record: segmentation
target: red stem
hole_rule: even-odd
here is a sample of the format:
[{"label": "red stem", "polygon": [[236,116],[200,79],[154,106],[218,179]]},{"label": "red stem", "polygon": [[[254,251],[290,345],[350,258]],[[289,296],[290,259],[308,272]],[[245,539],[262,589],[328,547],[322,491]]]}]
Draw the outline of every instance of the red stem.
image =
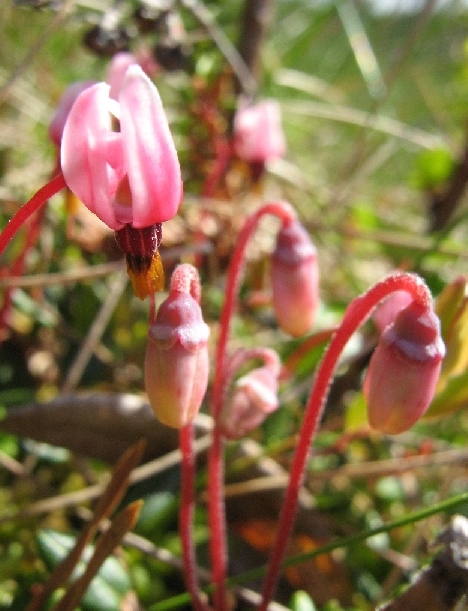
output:
[{"label": "red stem", "polygon": [[431,301],[431,296],[426,286],[421,279],[413,275],[400,273],[388,277],[371,288],[368,292],[357,298],[348,306],[341,324],[333,336],[316,373],[315,380],[306,408],[304,418],[290,471],[290,478],[283,503],[276,537],[263,587],[262,598],[258,611],[265,611],[274,594],[280,571],[292,529],[296,511],[299,491],[304,479],[305,469],[310,449],[320,421],[326,401],[332,378],[340,356],[348,341],[355,331],[365,322],[379,302],[393,292],[399,290],[404,290],[410,293],[414,299],[428,305]]},{"label": "red stem", "polygon": [[[197,578],[197,571],[195,545],[193,534],[193,524],[195,505],[195,457],[193,449],[193,440],[194,432],[193,425],[189,424],[181,429],[179,433],[179,445],[182,456],[181,467],[181,503],[179,517],[179,531],[181,539],[185,582],[192,599],[192,604],[195,611],[210,611],[209,605],[203,601]],[[199,276],[196,268],[189,264],[180,264],[175,269],[171,278],[171,291],[179,291],[189,294],[200,304],[201,288]],[[155,304],[153,304],[153,311],[152,318],[155,319]]]},{"label": "red stem", "polygon": [[267,214],[272,214],[278,217],[284,223],[290,222],[296,218],[296,214],[289,204],[282,202],[273,202],[264,205],[247,219],[239,235],[232,256],[227,278],[226,295],[220,317],[220,330],[216,352],[214,378],[211,399],[211,412],[215,425],[213,431],[213,442],[210,448],[208,458],[208,515],[210,527],[210,553],[212,565],[213,581],[215,585],[214,599],[216,611],[227,611],[225,586],[227,563],[227,555],[225,529],[225,516],[223,492],[223,441],[222,434],[217,424],[223,403],[225,383],[225,375],[227,363],[227,345],[230,327],[230,321],[234,313],[245,256],[247,242],[255,230],[260,219]]},{"label": "red stem", "polygon": [[[29,252],[36,243],[40,232],[44,209],[39,213],[28,226],[25,241],[22,250],[11,266],[9,275],[13,277],[22,275],[24,271],[26,262],[26,258]],[[14,287],[9,287],[5,289],[2,305],[0,309],[0,345],[6,336],[6,329],[8,325],[8,319],[13,299]]]},{"label": "red stem", "polygon": [[62,189],[66,187],[66,183],[63,174],[58,174],[45,185],[35,193],[33,197],[20,208],[10,220],[0,235],[0,255],[2,254],[9,242],[16,234],[29,217],[38,210],[54,195]]},{"label": "red stem", "polygon": [[181,429],[179,433],[179,443],[182,456],[181,467],[181,500],[179,516],[179,532],[181,537],[184,575],[186,586],[191,596],[193,608],[197,611],[209,611],[210,607],[202,600],[197,578],[196,559],[195,548],[193,536],[193,521],[195,506],[194,492],[195,478],[195,461],[193,449],[193,426],[190,424]]}]

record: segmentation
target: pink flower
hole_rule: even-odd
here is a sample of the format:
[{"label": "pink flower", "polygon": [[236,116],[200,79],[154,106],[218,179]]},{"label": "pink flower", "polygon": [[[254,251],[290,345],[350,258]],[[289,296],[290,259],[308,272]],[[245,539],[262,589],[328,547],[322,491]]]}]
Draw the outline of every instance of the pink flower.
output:
[{"label": "pink flower", "polygon": [[283,225],[277,236],[276,246],[271,259],[272,301],[278,323],[283,330],[293,336],[301,336],[310,330],[314,323],[319,301],[319,273],[316,250],[303,226],[296,220]]},{"label": "pink flower", "polygon": [[238,379],[231,395],[221,413],[220,426],[224,434],[230,439],[238,439],[255,429],[265,420],[268,415],[277,409],[279,405],[277,393],[278,389],[278,371],[274,371],[271,367],[264,366],[255,369]]},{"label": "pink flower", "polygon": [[425,412],[431,403],[440,371],[442,360],[445,354],[445,348],[440,333],[440,322],[433,309],[413,300],[409,305],[398,313],[393,323],[386,327],[372,356],[364,382],[363,391],[367,401],[369,422],[372,427],[386,433],[397,434],[409,429]]},{"label": "pink flower", "polygon": [[117,100],[123,84],[128,68],[133,65],[138,64],[138,61],[132,53],[122,51],[113,56],[109,64],[106,77],[106,83],[110,86],[109,97],[115,100]]},{"label": "pink flower", "polygon": [[72,107],[79,94],[96,83],[93,81],[80,81],[73,83],[67,87],[61,97],[49,126],[49,136],[54,144],[59,147],[61,143],[64,127],[69,114]]},{"label": "pink flower", "polygon": [[[138,65],[132,65],[127,71],[117,102],[109,97],[110,85],[99,83],[83,91],[76,100],[70,112],[64,129],[61,151],[61,163],[64,176],[68,186],[79,199],[108,226],[116,231],[128,224],[137,229],[143,228],[171,219],[176,213],[183,194],[179,161],[158,91]],[[113,131],[111,112],[120,123],[120,131]]]},{"label": "pink flower", "polygon": [[265,162],[284,156],[286,145],[281,123],[281,111],[278,103],[273,100],[266,100],[255,105],[249,106],[241,106],[235,114],[233,130],[234,136],[234,149],[239,158],[249,162]]},{"label": "pink flower", "polygon": [[191,422],[197,414],[206,391],[209,371],[209,359],[207,346],[209,335],[209,327],[204,323],[200,307],[195,298],[182,287],[178,287],[173,274],[173,280],[169,296],[159,307],[155,322],[150,328],[145,363],[145,384],[150,403],[156,416],[162,423],[175,428],[181,428]]}]

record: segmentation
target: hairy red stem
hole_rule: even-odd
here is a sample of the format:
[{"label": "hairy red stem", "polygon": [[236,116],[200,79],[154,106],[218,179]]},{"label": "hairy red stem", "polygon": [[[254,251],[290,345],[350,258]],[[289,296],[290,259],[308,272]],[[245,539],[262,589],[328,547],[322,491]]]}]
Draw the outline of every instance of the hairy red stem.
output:
[{"label": "hairy red stem", "polygon": [[305,469],[311,446],[321,419],[333,375],[342,352],[354,332],[367,320],[378,303],[394,291],[404,290],[410,293],[414,299],[427,305],[431,300],[431,296],[426,286],[421,279],[414,275],[399,273],[388,277],[374,286],[361,296],[357,298],[348,306],[341,324],[333,336],[315,375],[315,381],[310,394],[290,471],[290,478],[281,511],[277,533],[262,591],[262,602],[257,611],[266,611],[274,593],[294,522],[300,488],[304,480]]},{"label": "hairy red stem", "polygon": [[[22,250],[11,266],[9,275],[13,277],[22,275],[25,269],[26,259],[29,252],[37,242],[40,232],[43,215],[45,208],[44,207],[28,226],[26,236]],[[8,325],[8,319],[13,300],[14,287],[7,287],[4,293],[3,302],[0,311],[0,345],[6,336],[6,329]]]},{"label": "hairy red stem", "polygon": [[30,216],[38,210],[55,194],[67,186],[63,174],[58,174],[45,185],[35,193],[33,197],[20,208],[10,220],[0,235],[0,255],[2,254],[9,242],[16,234]]},{"label": "hairy red stem", "polygon": [[216,352],[214,378],[211,399],[211,414],[215,423],[213,434],[213,442],[210,448],[208,458],[208,515],[210,527],[210,552],[212,565],[213,581],[215,585],[214,602],[217,611],[226,611],[225,585],[227,565],[227,555],[225,529],[225,517],[223,491],[223,441],[222,434],[217,424],[223,404],[227,361],[227,346],[231,319],[234,313],[245,257],[246,245],[256,228],[260,219],[267,214],[275,215],[284,223],[290,222],[296,218],[296,214],[290,205],[283,202],[273,202],[264,205],[247,219],[240,233],[232,255],[227,277],[226,294],[220,318],[220,330]]},{"label": "hairy red stem", "polygon": [[191,597],[191,602],[195,611],[209,611],[210,607],[202,600],[197,578],[195,546],[193,536],[193,522],[195,507],[194,489],[195,481],[195,461],[193,449],[193,425],[189,424],[180,430],[179,435],[179,444],[182,456],[181,467],[181,501],[179,515],[179,531],[181,538],[184,575],[186,586]]}]

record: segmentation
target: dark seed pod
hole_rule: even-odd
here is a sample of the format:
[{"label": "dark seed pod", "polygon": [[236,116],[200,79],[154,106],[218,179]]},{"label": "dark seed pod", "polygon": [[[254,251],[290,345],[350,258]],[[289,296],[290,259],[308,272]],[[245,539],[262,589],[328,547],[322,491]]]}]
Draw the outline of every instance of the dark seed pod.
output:
[{"label": "dark seed pod", "polygon": [[189,62],[189,55],[185,46],[181,42],[163,41],[156,44],[154,48],[154,56],[159,65],[164,69],[168,71],[185,70],[188,68]]},{"label": "dark seed pod", "polygon": [[129,42],[130,38],[126,29],[120,26],[112,29],[103,28],[102,26],[98,25],[92,28],[84,35],[83,42],[85,46],[99,56],[110,57],[121,51],[127,51],[129,48]]},{"label": "dark seed pod", "polygon": [[160,34],[164,33],[167,11],[163,11],[148,5],[143,4],[134,10],[133,18],[140,34],[144,35],[153,33]]}]

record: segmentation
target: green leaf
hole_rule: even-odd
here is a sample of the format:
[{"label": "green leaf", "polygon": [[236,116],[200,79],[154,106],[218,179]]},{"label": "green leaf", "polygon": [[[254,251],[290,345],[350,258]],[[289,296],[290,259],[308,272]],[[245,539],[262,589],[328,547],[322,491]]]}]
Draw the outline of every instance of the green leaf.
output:
[{"label": "green leaf", "polygon": [[351,430],[359,429],[367,425],[368,421],[367,416],[367,405],[363,393],[356,393],[354,397],[347,407],[345,417],[345,429],[348,433]]},{"label": "green leaf", "polygon": [[449,178],[454,168],[454,159],[450,151],[444,148],[437,148],[439,149],[426,150],[420,154],[417,160],[415,169],[410,179],[412,185],[422,190],[433,189],[439,186]]},{"label": "green leaf", "polygon": [[[97,575],[92,581],[85,595],[81,604],[82,611],[120,611],[122,597],[131,589],[131,583],[126,571],[115,557],[111,556],[106,559]],[[42,559],[49,570],[53,570],[58,563],[63,560],[75,544],[75,537],[52,530],[43,530],[38,533],[37,540],[38,549]],[[82,559],[71,577],[75,579],[84,572],[85,567],[93,552],[93,546],[86,546]]]},{"label": "green leaf", "polygon": [[435,310],[441,321],[441,332],[444,339],[448,337],[450,329],[453,323],[459,309],[464,299],[465,295],[467,281],[464,276],[459,276],[452,282],[446,285],[442,292],[438,296],[435,302]]},{"label": "green leaf", "polygon": [[291,602],[291,607],[292,611],[316,611],[316,607],[313,602],[311,598],[305,591],[299,590],[293,594]]},{"label": "green leaf", "polygon": [[436,395],[424,417],[429,418],[437,416],[449,414],[468,406],[468,371],[464,371],[461,375],[455,376],[449,379],[444,389]]},{"label": "green leaf", "polygon": [[446,345],[447,353],[442,365],[441,377],[445,383],[445,378],[459,375],[465,371],[468,367],[468,298],[465,297],[457,312],[448,335],[444,340]]}]

